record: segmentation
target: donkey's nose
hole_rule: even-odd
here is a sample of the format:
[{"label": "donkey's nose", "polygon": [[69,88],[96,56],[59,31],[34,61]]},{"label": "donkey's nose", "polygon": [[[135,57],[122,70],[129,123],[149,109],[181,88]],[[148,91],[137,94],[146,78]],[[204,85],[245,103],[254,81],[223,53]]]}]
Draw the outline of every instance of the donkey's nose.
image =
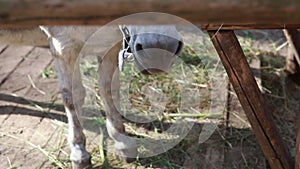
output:
[{"label": "donkey's nose", "polygon": [[178,46],[176,50],[175,55],[179,55],[183,48],[183,41],[179,40],[178,42]]},{"label": "donkey's nose", "polygon": [[177,56],[181,51],[183,47],[183,43],[181,39],[175,38],[169,36],[158,34],[149,33],[147,34],[140,34],[134,38],[133,45],[133,51],[135,59],[136,64],[140,71],[144,73],[153,74],[151,73],[167,72],[169,71]]},{"label": "donkey's nose", "polygon": [[[179,55],[182,50],[183,46],[183,42],[180,40],[179,39],[177,47],[174,53],[175,55]],[[137,52],[143,50],[144,48],[142,44],[141,43],[137,43],[135,47],[135,49]],[[169,49],[169,52],[173,53],[172,49],[171,52]]]},{"label": "donkey's nose", "polygon": [[155,34],[145,34],[143,35],[139,35],[136,40],[134,46],[134,51],[138,52],[142,50],[149,49],[159,49],[164,50],[171,53],[172,54],[179,55],[183,47],[183,43],[182,41],[175,38],[163,35]]}]

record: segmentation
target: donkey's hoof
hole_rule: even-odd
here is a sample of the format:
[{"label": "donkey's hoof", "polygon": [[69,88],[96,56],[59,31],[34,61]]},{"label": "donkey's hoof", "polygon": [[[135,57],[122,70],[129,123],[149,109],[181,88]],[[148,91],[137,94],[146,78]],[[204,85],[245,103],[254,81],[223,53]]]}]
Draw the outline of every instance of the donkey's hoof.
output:
[{"label": "donkey's hoof", "polygon": [[72,168],[75,169],[82,169],[91,168],[91,157],[90,153],[88,153],[83,145],[79,144],[75,145],[74,146],[71,150],[70,160],[72,161]]},{"label": "donkey's hoof", "polygon": [[75,169],[85,169],[92,168],[91,159],[91,157],[89,153],[88,154],[89,156],[84,157],[78,160],[71,159],[72,163],[72,168]]}]

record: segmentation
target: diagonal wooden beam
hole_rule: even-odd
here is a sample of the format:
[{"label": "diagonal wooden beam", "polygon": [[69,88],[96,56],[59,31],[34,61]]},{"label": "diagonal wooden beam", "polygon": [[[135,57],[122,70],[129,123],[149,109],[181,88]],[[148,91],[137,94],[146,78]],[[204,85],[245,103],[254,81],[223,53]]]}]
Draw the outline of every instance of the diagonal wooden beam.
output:
[{"label": "diagonal wooden beam", "polygon": [[248,119],[250,122],[257,139],[272,169],[293,169],[290,155],[288,154],[280,137],[274,122],[272,118],[272,114],[265,108],[264,99],[260,91],[249,66],[241,47],[233,31],[231,30],[222,30],[218,31],[208,31],[212,41],[227,72],[229,77]]}]

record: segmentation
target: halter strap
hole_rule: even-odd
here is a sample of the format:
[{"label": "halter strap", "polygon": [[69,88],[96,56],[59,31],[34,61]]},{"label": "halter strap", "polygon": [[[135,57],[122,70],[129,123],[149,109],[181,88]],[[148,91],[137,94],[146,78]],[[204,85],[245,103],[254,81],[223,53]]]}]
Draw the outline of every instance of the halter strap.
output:
[{"label": "halter strap", "polygon": [[127,27],[124,25],[119,25],[119,30],[120,28],[123,37],[122,44],[122,48],[119,53],[118,56],[118,61],[119,71],[123,71],[124,65],[126,61],[129,61],[129,59],[133,58],[133,53],[131,51],[129,43],[130,37],[129,31]]}]

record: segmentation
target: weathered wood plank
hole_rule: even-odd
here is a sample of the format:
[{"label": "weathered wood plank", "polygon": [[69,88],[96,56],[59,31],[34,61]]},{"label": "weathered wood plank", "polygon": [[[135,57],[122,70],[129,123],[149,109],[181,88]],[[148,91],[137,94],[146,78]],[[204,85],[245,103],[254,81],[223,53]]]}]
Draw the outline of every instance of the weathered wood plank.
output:
[{"label": "weathered wood plank", "polygon": [[268,159],[270,166],[274,169],[293,169],[292,165],[290,155],[285,151],[283,143],[279,135],[276,127],[270,114],[265,107],[263,97],[257,85],[250,68],[245,57],[237,39],[233,31],[223,31],[208,31],[214,45],[228,74],[232,84],[234,88],[246,114],[256,135],[256,137],[265,155]]},{"label": "weathered wood plank", "polygon": [[[9,46],[0,56],[1,63],[0,66],[1,73],[0,79],[3,79],[0,88],[1,94],[15,94],[19,96],[24,96],[31,86],[31,82],[29,80],[28,76],[29,74],[33,82],[36,82],[38,78],[49,63],[51,62],[52,58],[49,53],[47,49],[39,48],[28,47],[18,46]],[[0,102],[1,109],[4,110],[0,114],[0,128],[4,123],[4,121],[8,118],[10,114],[14,109],[8,107],[12,105],[17,106],[19,103],[13,103],[9,100],[1,99]],[[31,67],[31,69],[28,68]],[[7,108],[4,107],[7,106]]]},{"label": "weathered wood plank", "polygon": [[300,23],[290,24],[286,22],[276,23],[264,23],[252,24],[240,22],[236,22],[238,23],[226,24],[227,23],[223,24],[203,24],[201,27],[202,30],[245,30],[264,29],[300,29]]},{"label": "weathered wood plank", "polygon": [[[41,79],[41,73],[52,61],[52,57],[47,49],[43,48],[34,48],[18,66],[14,72],[12,72],[10,77],[5,81],[1,87],[1,94],[6,93],[15,94],[21,97],[19,98],[8,98],[3,95],[0,104],[0,122],[3,121],[0,125],[0,142],[7,144],[9,146],[5,146],[1,149],[0,158],[0,168],[9,168],[7,157],[15,167],[24,168],[38,168],[42,166],[45,161],[48,161],[47,157],[37,149],[25,142],[28,141],[35,145],[39,145],[44,149],[52,149],[54,144],[54,140],[60,133],[51,134],[59,127],[55,126],[49,119],[42,120],[52,113],[50,112],[47,113],[40,109],[36,108],[38,106],[43,107],[45,111],[50,111],[45,103],[51,104],[51,97],[53,93],[52,90],[57,90],[53,87],[58,85],[57,80],[52,83],[43,84],[43,86],[39,86],[41,81],[45,82],[49,79]],[[31,76],[32,80],[38,88],[46,93],[45,95],[32,88],[27,75]],[[56,137],[51,140],[53,144],[45,145],[51,135]],[[16,51],[21,47],[10,47]],[[31,100],[39,100],[40,104]],[[50,161],[46,164],[50,166]],[[65,117],[62,115],[57,117]]]},{"label": "weathered wood plank", "polygon": [[0,55],[1,64],[0,67],[0,86],[3,84],[8,77],[24,59],[27,53],[32,50],[33,47],[29,47],[21,46],[23,47],[19,47],[17,51],[16,51],[14,47],[9,47],[3,51]]},{"label": "weathered wood plank", "polygon": [[[37,0],[16,0],[12,1],[4,0],[0,0],[0,22],[1,26],[29,26],[38,25],[85,24],[105,24],[120,17],[135,13],[152,11],[168,13],[181,17],[195,23],[251,23],[281,23],[292,24],[299,23],[300,13],[299,14],[300,1],[296,0],[254,0],[250,1],[236,0],[227,1],[221,0],[212,1],[210,0],[191,0],[187,2],[179,0],[166,1],[156,0],[147,1],[133,0],[73,0],[47,0],[43,1]],[[136,20],[132,20],[127,24],[131,24]]]},{"label": "weathered wood plank", "polygon": [[[39,48],[35,48],[27,54],[24,53],[20,55],[27,55],[23,60],[21,64],[19,64],[7,79],[0,87],[0,91],[3,91],[0,93],[6,93],[10,94],[11,93],[22,96],[23,95],[28,91],[31,86],[32,88],[32,82],[35,83],[41,75],[42,73],[52,61],[52,58],[48,50],[49,49]],[[24,48],[20,46],[17,47],[14,47],[14,51]],[[5,68],[7,66],[5,65],[1,65]],[[8,56],[7,60],[8,58],[13,56]],[[10,61],[14,59],[10,58]],[[11,55],[13,54],[9,53],[7,53]]]}]

